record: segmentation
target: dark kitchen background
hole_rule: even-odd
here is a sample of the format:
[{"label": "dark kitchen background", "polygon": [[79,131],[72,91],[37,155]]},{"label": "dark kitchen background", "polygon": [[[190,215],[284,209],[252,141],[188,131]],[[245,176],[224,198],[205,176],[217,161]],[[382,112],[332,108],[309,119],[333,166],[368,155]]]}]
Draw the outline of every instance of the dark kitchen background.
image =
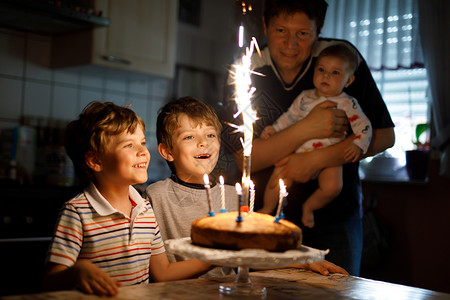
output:
[{"label": "dark kitchen background", "polygon": [[158,109],[169,100],[189,94],[217,106],[221,99],[229,65],[241,50],[238,46],[238,24],[254,20],[255,13],[243,19],[241,3],[234,0],[95,1],[51,0],[1,0],[0,5],[0,187],[1,191],[0,210],[0,295],[33,292],[39,289],[45,255],[61,204],[79,192],[72,165],[62,147],[62,136],[65,125],[76,117],[87,104],[94,100],[111,101],[120,105],[129,105],[145,121],[148,146],[152,155],[149,170],[149,183],[165,178],[171,173],[157,151],[155,127]]},{"label": "dark kitchen background", "polygon": [[[253,35],[261,45],[265,43],[260,19],[263,1],[207,0],[122,1],[118,0],[0,0],[0,283],[0,295],[35,292],[39,290],[45,254],[61,204],[80,191],[70,162],[63,149],[61,139],[65,125],[77,116],[88,103],[94,100],[111,101],[121,105],[130,105],[146,123],[146,132],[149,149],[152,155],[149,171],[149,183],[169,176],[169,170],[157,151],[155,128],[158,109],[169,100],[188,95],[195,96],[219,109],[229,65],[242,51],[238,46],[238,26],[244,24],[246,29],[246,45]],[[448,182],[437,175],[437,162],[431,161],[429,169],[429,181],[420,183],[402,183],[365,180],[363,184],[366,203],[375,206],[366,217],[366,247],[361,276],[450,293],[450,280],[447,274],[450,265],[448,236],[450,235],[448,189]],[[434,202],[426,203],[432,194]],[[417,223],[422,224],[417,232]]]}]

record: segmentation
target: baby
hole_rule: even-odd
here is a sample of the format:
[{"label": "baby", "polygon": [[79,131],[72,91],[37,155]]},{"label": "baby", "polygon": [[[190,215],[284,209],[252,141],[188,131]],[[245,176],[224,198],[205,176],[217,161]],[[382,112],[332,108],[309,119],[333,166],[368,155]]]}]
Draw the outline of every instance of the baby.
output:
[{"label": "baby", "polygon": [[[303,118],[317,105],[325,101],[330,100],[337,103],[337,108],[345,111],[352,129],[355,135],[353,143],[346,150],[345,155],[346,161],[356,162],[362,153],[366,153],[371,139],[372,131],[370,122],[361,109],[356,99],[346,94],[343,89],[349,86],[355,79],[354,73],[358,65],[357,56],[351,49],[341,44],[337,44],[324,49],[318,57],[315,67],[313,81],[315,89],[303,91],[294,101],[286,113],[281,115],[273,125],[265,127],[261,135],[262,139],[267,139],[276,132],[288,127]],[[314,227],[314,211],[327,205],[339,194],[342,188],[342,166],[324,168],[318,175],[318,189],[302,204],[302,223],[307,227]],[[279,169],[275,168],[266,188],[264,198],[264,205],[258,212],[272,213],[277,206],[279,191],[278,178],[277,174]],[[296,152],[306,152],[325,147],[340,142],[344,138],[312,139],[302,145]],[[284,179],[288,188],[293,183],[290,179]]]}]

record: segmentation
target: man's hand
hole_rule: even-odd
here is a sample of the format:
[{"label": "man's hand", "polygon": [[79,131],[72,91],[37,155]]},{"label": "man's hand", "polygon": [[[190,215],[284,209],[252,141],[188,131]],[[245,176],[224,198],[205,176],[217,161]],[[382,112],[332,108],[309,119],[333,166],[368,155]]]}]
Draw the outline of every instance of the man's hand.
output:
[{"label": "man's hand", "polygon": [[279,171],[279,178],[288,178],[294,181],[298,182],[305,183],[309,181],[313,178],[319,173],[321,169],[318,165],[314,163],[314,158],[315,156],[312,151],[307,153],[295,153],[288,156],[283,159],[275,164],[275,165]]},{"label": "man's hand", "polygon": [[345,136],[348,129],[349,125],[348,119],[344,111],[336,108],[336,103],[329,101],[325,101],[312,109],[305,119],[308,123],[305,129],[310,129],[314,130],[314,135],[313,133],[312,138],[316,138],[341,137]]}]

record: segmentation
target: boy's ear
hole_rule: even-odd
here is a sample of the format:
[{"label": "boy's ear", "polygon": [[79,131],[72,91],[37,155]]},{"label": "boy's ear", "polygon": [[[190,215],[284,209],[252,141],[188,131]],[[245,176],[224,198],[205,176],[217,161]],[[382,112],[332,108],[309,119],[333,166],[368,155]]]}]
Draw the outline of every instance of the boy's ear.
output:
[{"label": "boy's ear", "polygon": [[171,162],[175,160],[174,159],[171,153],[170,149],[167,148],[163,143],[159,143],[158,148],[158,150],[161,156],[166,160]]},{"label": "boy's ear", "polygon": [[86,163],[93,171],[98,172],[102,171],[103,168],[101,163],[97,156],[94,152],[90,151],[86,153],[85,157],[85,161]]},{"label": "boy's ear", "polygon": [[345,86],[345,88],[346,88],[352,84],[355,79],[355,76],[353,75],[351,75],[348,80]]}]

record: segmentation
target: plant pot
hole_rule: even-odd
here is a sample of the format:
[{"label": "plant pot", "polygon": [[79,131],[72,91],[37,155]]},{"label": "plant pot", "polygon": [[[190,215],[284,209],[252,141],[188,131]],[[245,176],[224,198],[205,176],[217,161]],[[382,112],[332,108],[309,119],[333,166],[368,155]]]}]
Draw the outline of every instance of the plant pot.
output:
[{"label": "plant pot", "polygon": [[410,150],[406,152],[406,166],[408,175],[410,179],[421,180],[425,180],[427,177],[428,166],[429,152],[428,150]]}]

